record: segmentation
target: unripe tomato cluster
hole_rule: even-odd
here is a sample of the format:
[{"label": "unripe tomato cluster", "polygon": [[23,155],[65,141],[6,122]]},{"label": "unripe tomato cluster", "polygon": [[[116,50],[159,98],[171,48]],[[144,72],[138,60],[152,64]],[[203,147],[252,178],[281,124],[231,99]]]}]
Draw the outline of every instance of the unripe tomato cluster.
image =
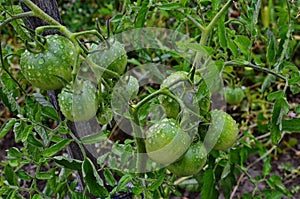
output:
[{"label": "unripe tomato cluster", "polygon": [[[160,102],[164,109],[167,117],[149,128],[146,133],[146,138],[145,143],[146,147],[146,151],[150,159],[156,162],[167,166],[167,169],[177,176],[187,176],[199,173],[206,163],[208,153],[210,149],[219,150],[227,150],[233,146],[238,136],[238,126],[235,120],[230,115],[223,111],[219,110],[214,110],[210,111],[210,126],[208,131],[204,140],[197,139],[193,141],[193,137],[189,133],[184,131],[178,121],[179,115],[182,107],[174,99],[170,100],[168,96],[164,95],[160,97]],[[176,84],[182,83],[189,84],[187,73],[183,72],[175,72],[166,78],[160,88],[166,88],[174,93],[178,92],[176,89]],[[208,102],[202,99],[198,101],[200,113],[207,113],[210,106]],[[190,98],[182,97],[183,104],[187,105],[192,103]],[[179,91],[180,92],[184,92],[180,88]]]},{"label": "unripe tomato cluster", "polygon": [[[72,71],[75,64],[75,59],[77,53],[73,44],[70,40],[62,36],[56,35],[49,35],[45,37],[45,43],[40,52],[34,52],[29,49],[22,53],[20,61],[22,72],[25,77],[33,86],[46,90],[61,90],[60,94],[58,94],[58,100],[60,108],[63,114],[68,120],[76,122],[86,121],[96,116],[100,101],[98,93],[97,85],[88,80],[80,80],[72,81]],[[109,40],[99,45],[95,45],[90,49],[92,53],[88,55],[86,59],[88,59],[105,69],[108,69],[121,75],[125,72],[127,61],[127,56],[124,47],[117,41]],[[109,79],[110,77],[105,71],[101,73],[101,77]],[[101,117],[98,122],[102,123],[104,122],[105,118]]]}]

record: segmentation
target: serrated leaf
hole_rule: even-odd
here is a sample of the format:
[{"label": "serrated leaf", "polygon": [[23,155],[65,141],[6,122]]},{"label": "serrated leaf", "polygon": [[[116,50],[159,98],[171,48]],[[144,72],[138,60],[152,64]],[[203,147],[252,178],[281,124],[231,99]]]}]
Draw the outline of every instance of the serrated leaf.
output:
[{"label": "serrated leaf", "polygon": [[104,176],[106,180],[106,181],[110,186],[114,187],[116,185],[116,181],[113,175],[109,169],[107,168],[105,168],[104,171]]},{"label": "serrated leaf", "polygon": [[57,156],[53,158],[56,163],[64,167],[69,169],[76,170],[80,171],[82,167],[82,161],[74,159],[69,158],[62,156]]},{"label": "serrated leaf", "polygon": [[2,138],[10,131],[17,121],[17,119],[13,118],[10,119],[4,124],[3,125],[1,128],[0,133],[0,139]]},{"label": "serrated leaf", "polygon": [[101,197],[103,198],[107,196],[108,195],[108,191],[104,188],[103,183],[103,182],[93,164],[90,159],[86,158],[85,159],[82,165],[82,171],[84,180],[87,186],[90,193],[97,197]]},{"label": "serrated leaf", "polygon": [[201,198],[217,199],[219,195],[219,194],[215,187],[216,186],[216,182],[213,170],[212,169],[208,169],[204,174],[203,179],[203,185],[201,189]]},{"label": "serrated leaf", "polygon": [[65,139],[61,141],[60,142],[55,144],[49,148],[43,151],[43,156],[47,156],[47,157],[55,155],[56,153],[62,150],[69,145],[72,141],[73,140]]}]

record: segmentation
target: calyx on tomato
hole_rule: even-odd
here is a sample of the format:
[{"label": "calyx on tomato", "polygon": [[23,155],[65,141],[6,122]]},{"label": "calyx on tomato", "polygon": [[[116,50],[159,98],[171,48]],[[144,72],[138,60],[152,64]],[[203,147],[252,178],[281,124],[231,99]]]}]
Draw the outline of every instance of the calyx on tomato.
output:
[{"label": "calyx on tomato", "polygon": [[226,150],[233,146],[237,139],[239,130],[236,121],[227,113],[221,110],[214,110],[212,111],[211,112],[211,124],[205,138],[207,142],[206,143],[210,145],[213,145],[213,149],[218,150]]},{"label": "calyx on tomato", "polygon": [[191,145],[185,154],[177,161],[171,164],[167,167],[172,173],[178,176],[187,176],[194,175],[200,172],[204,165],[205,165],[207,157],[207,152],[203,144],[200,141],[196,143]]},{"label": "calyx on tomato", "polygon": [[226,87],[225,90],[225,99],[227,103],[233,105],[237,105],[242,101],[244,97],[244,93],[242,89],[240,88],[236,88]]},{"label": "calyx on tomato", "polygon": [[96,115],[99,103],[98,100],[97,90],[91,82],[87,80],[86,80],[81,83],[76,84],[76,88],[71,89],[73,88],[67,87],[63,88],[61,92],[58,96],[58,100],[61,111],[63,114],[68,120],[78,122],[83,121],[87,121],[89,120]]},{"label": "calyx on tomato", "polygon": [[185,132],[181,128],[177,122],[173,119],[166,118],[150,127],[146,133],[147,137],[145,141],[146,152],[150,158],[156,162],[167,165],[174,162],[180,158],[187,150],[190,144],[190,136]]},{"label": "calyx on tomato", "polygon": [[22,54],[20,60],[20,64],[22,72],[25,77],[33,86],[46,90],[54,90],[63,88],[65,82],[71,81],[72,76],[71,74],[75,59],[76,53],[75,49],[71,41],[64,37],[57,35],[49,35],[45,37],[46,39],[45,49],[39,53],[35,53],[25,50]]},{"label": "calyx on tomato", "polygon": [[[104,68],[108,69],[117,73],[120,75],[124,74],[126,68],[127,62],[127,55],[124,46],[119,42],[115,40],[111,39],[105,42],[104,42],[97,46],[93,45],[91,49],[91,53],[87,56],[87,60],[88,58],[96,64]],[[109,78],[110,76],[105,71],[104,73],[100,70],[95,67],[91,67],[97,76],[100,76],[105,78]]]}]

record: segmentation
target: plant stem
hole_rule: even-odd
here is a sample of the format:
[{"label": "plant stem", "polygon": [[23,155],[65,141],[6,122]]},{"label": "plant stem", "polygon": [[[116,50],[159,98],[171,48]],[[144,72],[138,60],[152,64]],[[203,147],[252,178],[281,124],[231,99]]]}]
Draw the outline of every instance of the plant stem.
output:
[{"label": "plant stem", "polygon": [[287,81],[286,77],[277,73],[276,72],[266,68],[259,66],[253,64],[249,62],[245,63],[239,63],[232,61],[228,61],[224,63],[224,66],[229,66],[242,67],[244,66],[252,68],[258,70],[263,71],[265,72],[273,75],[284,80],[285,81]]},{"label": "plant stem", "polygon": [[14,20],[26,17],[34,16],[34,13],[31,11],[27,12],[26,12],[19,14],[17,14],[3,21],[0,25],[0,29],[2,29],[2,27]]},{"label": "plant stem", "polygon": [[36,5],[31,1],[29,0],[22,0],[22,2],[26,4],[26,6],[30,8],[32,11],[34,15],[34,16],[38,17],[42,19],[49,24],[54,25],[62,25],[50,16],[48,15]]},{"label": "plant stem", "polygon": [[208,38],[213,28],[216,23],[230,6],[233,0],[229,0],[224,6],[216,15],[209,24],[208,26],[203,29],[200,42],[200,45],[206,45]]},{"label": "plant stem", "polygon": [[106,68],[104,68],[96,64],[91,60],[90,59],[86,59],[86,61],[88,64],[89,65],[90,65],[93,70],[99,70],[104,73],[104,72],[111,77],[119,79],[120,78],[119,74]]}]

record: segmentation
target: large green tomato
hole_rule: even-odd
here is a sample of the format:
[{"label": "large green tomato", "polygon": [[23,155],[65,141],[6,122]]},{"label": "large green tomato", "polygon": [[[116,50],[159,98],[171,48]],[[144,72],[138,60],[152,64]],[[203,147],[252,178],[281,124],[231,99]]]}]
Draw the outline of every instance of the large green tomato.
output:
[{"label": "large green tomato", "polygon": [[[127,63],[127,55],[124,46],[119,42],[115,40],[111,39],[106,42],[104,42],[97,46],[93,45],[91,49],[91,53],[87,56],[87,60],[88,58],[96,64],[104,68],[108,69],[117,73],[120,75],[124,74],[125,72],[126,67]],[[110,76],[105,71],[104,73],[96,67],[92,67],[93,70],[97,76],[101,76],[105,78],[110,78]]]},{"label": "large green tomato", "polygon": [[187,152],[177,161],[171,164],[167,167],[172,173],[178,176],[187,176],[194,175],[200,172],[201,168],[202,169],[206,162],[207,156],[207,152],[204,146],[201,142],[197,142],[197,143],[191,145]]},{"label": "large green tomato", "polygon": [[92,117],[96,116],[97,111],[99,103],[98,100],[97,90],[90,81],[86,80],[80,84],[76,84],[76,89],[72,89],[67,87],[64,88],[58,96],[58,100],[61,111],[63,114],[68,120],[77,122],[90,120]]},{"label": "large green tomato", "polygon": [[20,64],[23,74],[28,81],[34,86],[42,89],[49,90],[53,90],[60,89],[64,86],[65,82],[71,81],[72,76],[71,74],[74,63],[76,51],[71,41],[64,37],[57,35],[50,35],[46,37],[45,50],[39,53],[35,53],[25,50],[22,54],[20,60]]},{"label": "large green tomato", "polygon": [[150,127],[146,133],[147,137],[145,141],[146,151],[149,157],[153,160],[159,163],[167,165],[174,162],[180,158],[187,150],[190,145],[190,136],[185,132],[181,128],[174,119],[165,118],[159,122]]},{"label": "large green tomato", "polygon": [[212,111],[211,112],[211,125],[209,130],[205,138],[208,142],[210,144],[214,144],[214,145],[213,149],[218,150],[226,150],[233,146],[238,136],[238,132],[239,132],[238,126],[236,122],[230,115],[223,111],[219,110],[214,110]]}]

